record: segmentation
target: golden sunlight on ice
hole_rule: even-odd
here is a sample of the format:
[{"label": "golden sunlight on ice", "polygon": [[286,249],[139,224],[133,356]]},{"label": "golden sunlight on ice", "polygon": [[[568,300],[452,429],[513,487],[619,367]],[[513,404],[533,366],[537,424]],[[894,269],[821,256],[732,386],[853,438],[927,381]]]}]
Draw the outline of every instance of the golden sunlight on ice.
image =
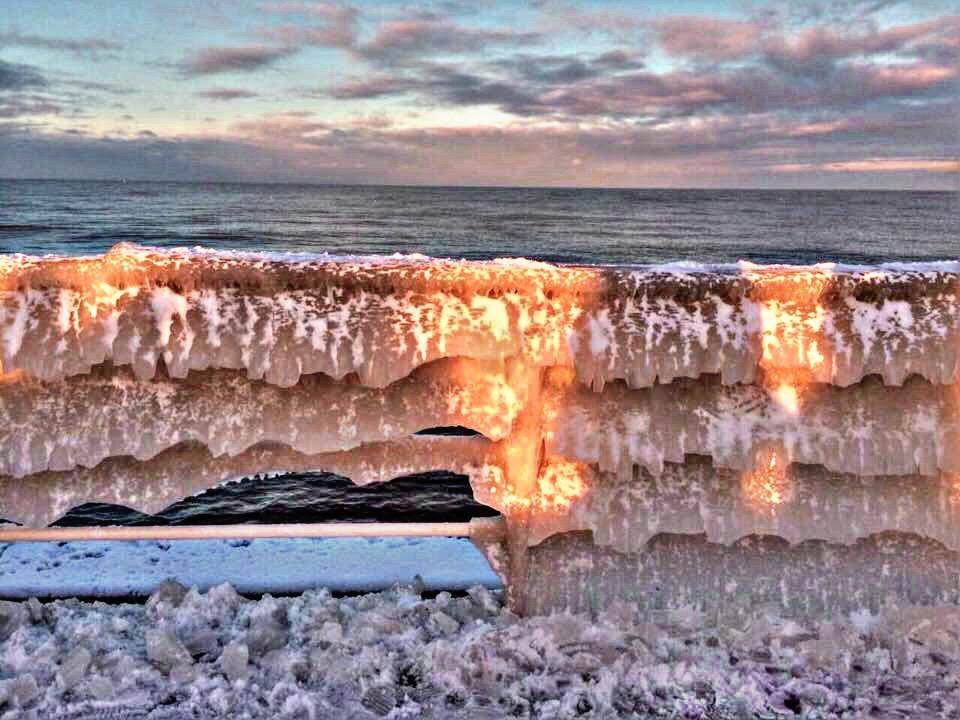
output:
[{"label": "golden sunlight on ice", "polygon": [[760,367],[767,391],[778,406],[791,415],[798,415],[805,388],[811,382],[828,380],[829,369],[825,367],[826,358],[822,349],[828,347],[824,334],[827,314],[820,300],[834,275],[831,265],[818,265],[814,269],[801,272],[762,268],[751,264],[744,264],[744,274],[754,282],[758,292],[756,301],[760,303],[761,345]]},{"label": "golden sunlight on ice", "polygon": [[538,479],[538,492],[536,506],[543,510],[567,510],[572,503],[584,495],[587,490],[587,483],[585,479],[587,472],[586,464],[561,458],[551,458],[542,466]]},{"label": "golden sunlight on ice", "polygon": [[778,507],[790,499],[791,481],[786,473],[787,463],[780,449],[769,448],[759,454],[755,469],[741,474],[741,488],[750,507],[758,513],[775,514]]},{"label": "golden sunlight on ice", "polygon": [[589,488],[589,469],[586,463],[572,461],[565,458],[554,457],[545,460],[538,473],[535,488],[529,493],[524,493],[522,489],[507,485],[498,499],[498,503],[508,515],[514,512],[529,510],[536,513],[566,512],[574,502],[584,496]]},{"label": "golden sunlight on ice", "polygon": [[774,389],[770,394],[778,405],[792,415],[798,415],[800,404],[798,392],[796,387],[787,383],[783,383]]},{"label": "golden sunlight on ice", "polygon": [[960,508],[960,474],[947,474],[945,478],[950,487],[949,504],[956,508]]}]

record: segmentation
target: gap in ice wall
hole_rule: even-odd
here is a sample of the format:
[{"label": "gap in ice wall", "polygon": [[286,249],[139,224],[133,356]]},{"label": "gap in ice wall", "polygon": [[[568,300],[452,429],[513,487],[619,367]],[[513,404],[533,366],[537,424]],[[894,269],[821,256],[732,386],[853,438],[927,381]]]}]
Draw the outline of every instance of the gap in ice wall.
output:
[{"label": "gap in ice wall", "polygon": [[[44,523],[84,498],[127,498],[131,507],[153,508],[243,474],[304,468],[334,470],[361,484],[434,468],[468,474],[476,499],[505,514],[508,539],[478,538],[495,568],[505,576],[512,605],[521,610],[545,570],[531,559],[552,536],[588,529],[596,556],[619,551],[628,558],[623,582],[648,583],[641,570],[648,547],[662,533],[704,534],[706,555],[756,534],[775,533],[800,547],[809,540],[852,543],[885,531],[917,530],[953,547],[954,475],[960,472],[960,266],[840,267],[615,268],[565,267],[519,261],[474,263],[421,258],[279,259],[263,255],[176,251],[121,246],[98,258],[17,258],[0,262],[0,342],[5,382],[0,385],[0,441],[8,452],[0,463],[0,501],[29,523]],[[417,437],[424,428],[449,425],[472,427],[479,438]],[[617,596],[602,576],[593,603]],[[36,510],[51,492],[55,500],[50,510]]]}]

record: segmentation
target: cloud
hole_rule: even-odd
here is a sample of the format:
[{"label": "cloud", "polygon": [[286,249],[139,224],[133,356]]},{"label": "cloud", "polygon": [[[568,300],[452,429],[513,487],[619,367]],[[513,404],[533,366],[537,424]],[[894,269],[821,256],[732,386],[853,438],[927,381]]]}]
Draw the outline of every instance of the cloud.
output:
[{"label": "cloud", "polygon": [[643,118],[662,121],[699,114],[744,115],[773,112],[847,111],[879,103],[912,102],[950,97],[960,91],[960,66],[905,59],[894,63],[861,60],[842,63],[825,72],[793,68],[790,73],[761,62],[655,72],[646,69],[621,71],[583,60],[566,62],[551,58],[524,57],[516,60],[497,63],[495,71],[458,64],[421,64],[395,74],[380,74],[333,88],[333,97],[352,98],[413,93],[432,103],[459,105],[492,105],[516,115],[541,115],[574,121],[584,118]]},{"label": "cloud", "polygon": [[116,85],[111,83],[83,80],[60,80],[60,84],[64,86],[74,87],[83,90],[107,93],[113,95],[128,95],[135,94],[137,91],[130,87]]},{"label": "cloud", "polygon": [[906,4],[904,0],[790,0],[786,2],[772,3],[762,10],[763,14],[773,17],[792,25],[814,24],[824,22],[842,24],[849,24],[871,21],[880,13],[900,5]]},{"label": "cloud", "polygon": [[351,6],[321,2],[279,2],[264,5],[260,8],[270,13],[306,15],[313,20],[320,19],[324,23],[320,25],[308,25],[304,23],[287,24],[266,28],[260,31],[260,35],[272,41],[287,45],[314,45],[330,47],[349,48],[355,45],[359,12]]},{"label": "cloud", "polygon": [[756,51],[763,31],[762,27],[756,22],[735,20],[725,18],[698,16],[672,16],[653,22],[657,42],[668,53],[674,56],[699,58],[717,61],[729,60],[744,57]]},{"label": "cloud", "polygon": [[342,100],[367,99],[401,94],[423,88],[423,84],[419,81],[401,76],[383,73],[353,80],[333,86],[328,92],[331,97]]},{"label": "cloud", "polygon": [[561,0],[534,0],[532,5],[540,10],[539,26],[546,35],[552,35],[571,32],[588,36],[601,35],[609,36],[620,42],[634,43],[646,34],[646,25],[640,15],[594,7],[587,10],[581,5]]},{"label": "cloud", "polygon": [[504,29],[469,28],[444,18],[427,16],[392,21],[384,24],[369,41],[354,48],[355,52],[366,59],[381,63],[392,63],[411,58],[420,59],[433,55],[472,53],[496,46],[524,46],[541,42],[541,33]]},{"label": "cloud", "polygon": [[[705,16],[672,16],[646,23],[661,49],[680,60],[671,70],[655,72],[647,68],[641,54],[618,48],[594,56],[523,53],[487,61],[473,57],[486,42],[508,46],[520,37],[514,30],[466,29],[436,14],[424,13],[385,23],[370,40],[353,48],[354,54],[383,69],[333,85],[326,93],[337,100],[351,100],[403,96],[432,107],[490,106],[520,117],[540,116],[577,123],[585,118],[643,118],[645,122],[664,122],[701,113],[737,116],[771,113],[839,112],[879,104],[943,98],[959,91],[960,17],[947,16],[879,29],[869,16],[877,6],[857,2],[850,11],[859,13],[855,25],[847,29],[821,24],[791,30],[781,19],[758,18],[743,20]],[[540,5],[566,12],[570,7],[547,0]],[[835,7],[814,13],[820,19],[839,10]],[[430,55],[460,56],[433,60]]]},{"label": "cloud", "polygon": [[808,66],[827,68],[839,60],[895,53],[916,57],[924,52],[934,52],[939,48],[947,48],[960,38],[960,16],[944,16],[934,20],[917,23],[894,26],[881,30],[873,27],[863,30],[856,28],[820,25],[805,28],[793,34],[778,33],[769,35],[763,43],[763,54],[768,61],[787,72],[802,70]]},{"label": "cloud", "polygon": [[779,119],[775,117],[694,117],[667,124],[620,123],[567,125],[530,120],[498,126],[406,128],[374,115],[333,122],[306,117],[294,111],[236,123],[220,138],[177,136],[80,137],[0,124],[0,153],[5,159],[5,171],[14,176],[106,177],[317,182],[364,182],[414,184],[670,186],[823,186],[827,175],[848,187],[921,187],[949,189],[955,186],[958,140],[949,127],[960,106],[954,101],[932,109],[919,106],[908,112],[883,112],[827,121]]},{"label": "cloud", "polygon": [[[646,17],[577,7],[562,0],[540,0],[534,26],[489,25],[490,13],[469,14],[470,7],[433,2],[429,11],[400,5],[377,14],[360,4],[264,0],[255,24],[243,27],[250,44],[198,48],[178,65],[185,78],[260,71],[312,46],[339,49],[328,87],[297,90],[298,96],[322,99],[315,112],[296,109],[231,124],[227,114],[194,135],[134,135],[143,124],[121,124],[129,132],[120,139],[57,133],[63,119],[42,127],[43,115],[61,115],[102,108],[111,87],[78,82],[65,73],[0,62],[0,130],[0,155],[12,174],[33,172],[29,152],[47,175],[405,183],[579,185],[699,185],[828,184],[951,187],[951,162],[960,152],[955,119],[960,113],[960,16],[947,15],[891,25],[877,18],[878,3],[820,0],[768,6],[740,19],[702,15]],[[198,99],[227,102],[268,93],[235,78],[207,88],[189,88]],[[500,117],[489,125],[468,126],[472,108],[494,108],[475,117]],[[592,34],[588,50],[564,51],[581,34]],[[431,118],[457,118],[447,126],[422,127]],[[362,105],[357,100],[390,99]]]},{"label": "cloud", "polygon": [[258,93],[238,88],[211,88],[205,90],[194,92],[196,96],[219,101],[230,101],[232,100],[259,97]]},{"label": "cloud", "polygon": [[461,106],[493,105],[516,115],[549,114],[560,110],[550,104],[549,94],[588,80],[615,76],[622,71],[638,69],[644,66],[643,60],[633,53],[617,50],[590,57],[586,55],[541,55],[519,54],[489,63],[474,69],[463,63],[411,62],[398,71],[377,73],[336,85],[329,89],[329,95],[338,99],[362,99],[414,93],[431,103]]},{"label": "cloud", "polygon": [[814,164],[808,163],[788,163],[772,165],[771,169],[777,172],[807,172],[813,170],[832,172],[853,172],[862,173],[918,171],[936,173],[960,173],[960,161],[948,159],[932,158],[903,157],[901,158],[869,158],[862,160]]},{"label": "cloud", "polygon": [[329,19],[337,19],[346,16],[356,16],[357,12],[355,8],[341,3],[316,1],[312,2],[297,1],[264,2],[258,7],[263,11],[271,13],[284,14],[298,14],[319,17]]},{"label": "cloud", "polygon": [[528,115],[548,111],[540,105],[537,93],[517,84],[469,72],[452,65],[430,64],[419,64],[414,74],[378,74],[334,86],[328,92],[330,96],[339,99],[365,99],[414,93],[422,97],[431,104],[461,106],[493,105],[518,115]]},{"label": "cloud", "polygon": [[11,97],[0,97],[0,118],[9,119],[32,115],[59,114],[63,112],[62,106],[46,98],[38,96],[15,96]]},{"label": "cloud", "polygon": [[[924,21],[879,28],[872,15],[886,3],[827,3],[826,6],[806,5],[806,16],[817,22],[796,28],[774,13],[754,20],[738,20],[708,16],[672,16],[651,22],[656,41],[665,52],[676,59],[711,64],[714,71],[725,63],[748,61],[754,70],[767,69],[786,78],[802,91],[812,84],[844,81],[844,76],[867,64],[912,67],[909,63],[924,60],[928,67],[935,65],[946,67],[960,63],[960,16],[947,15]],[[842,10],[850,14],[841,20],[836,14]],[[890,55],[898,56],[897,63],[891,62]]]},{"label": "cloud", "polygon": [[[398,15],[379,24],[374,30],[372,36],[363,41],[359,36],[360,11],[351,5],[329,2],[294,2],[264,3],[259,9],[272,14],[300,16],[308,20],[264,27],[257,31],[258,36],[287,48],[314,46],[337,48],[349,51],[352,57],[395,69],[402,64],[422,62],[433,56],[472,54],[486,51],[494,47],[515,47],[539,43],[544,39],[541,33],[534,31],[522,31],[509,28],[469,27],[454,20],[451,14],[463,14],[463,8],[441,4],[437,10],[402,8]],[[321,24],[311,24],[320,19]]]},{"label": "cloud", "polygon": [[0,59],[0,91],[13,91],[46,87],[48,83],[42,74],[34,67],[24,64],[10,63]]},{"label": "cloud", "polygon": [[269,28],[260,32],[261,36],[272,41],[288,46],[314,45],[323,47],[346,48],[353,46],[355,40],[353,27],[347,26],[316,26],[308,27],[296,25],[282,25]]},{"label": "cloud", "polygon": [[148,137],[106,138],[68,133],[56,134],[25,126],[5,126],[0,122],[0,156],[4,157],[4,175],[11,177],[56,177],[68,179],[113,179],[124,177],[131,179],[174,180],[204,179],[215,180],[241,179],[228,160],[229,153],[244,153],[242,144],[211,141],[157,139]]},{"label": "cloud", "polygon": [[13,30],[13,32],[0,33],[0,47],[11,46],[29,47],[68,52],[78,55],[84,55],[95,58],[102,52],[122,49],[123,45],[117,42],[100,38],[71,39],[67,38],[57,38],[31,34],[24,34]]},{"label": "cloud", "polygon": [[107,107],[107,103],[99,93],[124,94],[124,90],[113,85],[75,80],[54,75],[55,80],[49,80],[37,67],[0,60],[0,117],[7,119],[31,115],[61,115],[75,118],[85,116],[90,109]]},{"label": "cloud", "polygon": [[615,50],[590,58],[584,54],[568,55],[539,55],[521,54],[496,62],[495,65],[507,72],[517,80],[545,85],[558,85],[571,84],[603,76],[617,71],[636,70],[644,67],[644,60],[639,56],[623,50]]},{"label": "cloud", "polygon": [[295,48],[284,46],[250,45],[251,46],[213,47],[202,49],[185,60],[181,65],[184,75],[197,76],[233,72],[252,72],[269,66],[284,58],[292,55],[296,52]]}]

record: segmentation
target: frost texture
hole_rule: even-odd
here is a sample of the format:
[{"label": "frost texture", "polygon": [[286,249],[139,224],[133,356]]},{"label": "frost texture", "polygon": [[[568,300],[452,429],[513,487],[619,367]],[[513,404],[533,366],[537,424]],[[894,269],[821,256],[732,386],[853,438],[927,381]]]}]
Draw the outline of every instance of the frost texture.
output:
[{"label": "frost texture", "polygon": [[[477,499],[502,511],[508,532],[474,537],[505,582],[513,610],[600,609],[627,593],[645,607],[680,607],[705,593],[734,593],[720,576],[734,577],[745,598],[775,600],[790,614],[876,604],[881,600],[955,602],[953,553],[960,543],[960,275],[957,264],[876,268],[788,267],[687,268],[565,267],[525,261],[464,262],[414,257],[372,258],[287,257],[120,246],[96,258],[0,257],[0,517],[42,526],[81,502],[100,500],[154,512],[182,497],[245,475],[296,470],[332,470],[364,483],[442,467],[469,475]],[[231,674],[241,676],[243,651],[280,643],[281,627],[231,649]],[[415,431],[449,424],[474,428],[482,438],[410,438]],[[885,553],[906,555],[912,532],[922,569],[892,575]],[[363,690],[364,707],[376,713],[396,701],[396,690],[373,684]],[[805,578],[832,576],[836,591]],[[155,637],[157,652],[173,647],[162,634]],[[792,564],[800,574],[783,576],[779,563]],[[871,572],[871,580],[856,588],[856,573]]]},{"label": "frost texture", "polygon": [[960,554],[914,534],[887,532],[844,545],[812,540],[794,546],[775,536],[749,536],[729,546],[709,542],[701,535],[659,534],[639,552],[627,554],[594,545],[589,533],[575,532],[553,536],[531,550],[526,603],[527,613],[542,614],[562,610],[590,612],[608,605],[613,598],[634,602],[646,610],[690,608],[707,613],[714,622],[726,624],[741,621],[757,608],[769,604],[787,617],[804,620],[854,612],[873,612],[912,605],[960,605]]},{"label": "frost texture", "polygon": [[730,545],[750,535],[775,535],[795,545],[811,539],[853,545],[858,539],[889,531],[914,533],[937,541],[953,551],[960,551],[960,478],[946,474],[935,476],[861,476],[834,473],[815,465],[791,465],[779,476],[777,504],[752,481],[753,475],[716,467],[705,457],[689,456],[684,464],[666,464],[659,476],[637,467],[627,476],[599,472],[582,465],[581,474],[586,490],[559,513],[541,512],[531,519],[531,546],[555,534],[575,530],[591,530],[594,544],[624,553],[638,553],[659,533],[704,535],[709,542]]},{"label": "frost texture", "polygon": [[782,448],[785,462],[817,464],[835,472],[863,475],[935,475],[940,471],[960,473],[960,406],[954,393],[914,377],[901,387],[893,389],[871,379],[845,389],[823,384],[805,387],[796,408],[785,408],[772,393],[757,385],[725,386],[711,380],[679,381],[670,385],[632,391],[621,383],[606,387],[601,394],[555,382],[546,382],[544,436],[548,452],[598,464],[602,470],[627,470],[636,464],[658,475],[666,462],[683,463],[687,454],[710,456],[718,466],[737,469],[753,468],[760,450],[771,445]]},{"label": "frost texture", "polygon": [[[620,600],[595,618],[579,613],[520,619],[501,605],[499,597],[477,587],[461,598],[443,592],[431,600],[402,585],[382,594],[337,598],[316,590],[297,597],[244,600],[225,584],[202,594],[194,590],[144,605],[90,604],[72,600],[47,603],[35,619],[25,617],[14,633],[0,644],[0,719],[77,718],[226,718],[305,720],[312,718],[413,718],[455,720],[514,717],[561,718],[683,717],[692,719],[793,716],[795,711],[811,717],[882,717],[952,717],[960,708],[957,674],[960,670],[960,610],[954,607],[904,608],[796,623],[762,607],[730,626],[714,626],[706,615],[691,609],[652,612]],[[252,635],[273,636],[270,647],[247,644]]]},{"label": "frost texture", "polygon": [[250,378],[292,387],[302,375],[320,372],[339,379],[354,372],[364,384],[378,388],[407,375],[415,366],[454,355],[488,360],[520,355],[537,366],[574,365],[581,381],[598,387],[618,378],[637,388],[703,374],[720,374],[725,383],[752,382],[764,366],[807,374],[810,381],[848,385],[876,372],[889,384],[900,384],[912,373],[938,383],[953,383],[960,372],[960,311],[957,275],[936,267],[835,273],[827,266],[793,269],[749,268],[740,274],[570,267],[518,262],[474,263],[420,259],[334,261],[325,259],[292,261],[205,252],[165,251],[120,244],[102,257],[43,259],[16,256],[0,262],[0,363],[6,373],[18,368],[47,381],[85,372],[105,361],[131,365],[139,378],[153,378],[161,358],[172,378],[208,368],[245,369]]},{"label": "frost texture", "polygon": [[78,466],[91,467],[109,457],[127,455],[144,460],[180,443],[193,442],[205,445],[213,455],[235,455],[259,443],[279,443],[308,454],[350,449],[363,444],[406,437],[419,430],[436,426],[467,426],[495,440],[506,436],[524,401],[524,386],[510,382],[509,371],[502,363],[451,359],[432,364],[382,390],[338,382],[323,375],[310,375],[292,389],[257,381],[250,382],[234,371],[205,371],[180,382],[160,378],[140,383],[127,370],[104,368],[92,374],[50,383],[28,381],[0,384],[0,442],[6,451],[0,458],[0,472],[18,477],[47,470],[67,470]]}]

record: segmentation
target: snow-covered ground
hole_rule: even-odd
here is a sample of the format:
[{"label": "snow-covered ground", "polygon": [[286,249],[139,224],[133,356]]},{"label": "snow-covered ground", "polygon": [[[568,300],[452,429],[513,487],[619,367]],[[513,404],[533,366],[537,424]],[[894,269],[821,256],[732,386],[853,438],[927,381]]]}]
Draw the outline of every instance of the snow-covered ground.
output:
[{"label": "snow-covered ground", "polygon": [[716,629],[704,626],[696,612],[677,612],[640,616],[630,605],[617,606],[597,619],[566,615],[520,619],[502,607],[498,593],[478,586],[459,598],[444,592],[429,600],[409,586],[362,596],[335,598],[322,589],[294,597],[245,600],[227,583],[203,593],[167,582],[144,604],[84,603],[76,600],[0,602],[0,717],[5,720],[231,718],[331,719],[420,718],[629,718],[880,717],[925,718],[958,717],[960,608],[900,611],[880,619],[865,615],[808,629],[761,611],[745,627]]},{"label": "snow-covered ground", "polygon": [[379,590],[400,582],[411,582],[419,574],[426,589],[464,589],[475,584],[495,588],[501,583],[479,551],[467,540],[459,538],[332,538],[328,539],[260,539],[248,541],[209,540],[37,543],[0,544],[0,598],[97,597],[147,596],[164,579],[173,578],[187,586],[203,590],[228,581],[241,593],[299,593],[308,588],[325,587],[335,592]]}]

